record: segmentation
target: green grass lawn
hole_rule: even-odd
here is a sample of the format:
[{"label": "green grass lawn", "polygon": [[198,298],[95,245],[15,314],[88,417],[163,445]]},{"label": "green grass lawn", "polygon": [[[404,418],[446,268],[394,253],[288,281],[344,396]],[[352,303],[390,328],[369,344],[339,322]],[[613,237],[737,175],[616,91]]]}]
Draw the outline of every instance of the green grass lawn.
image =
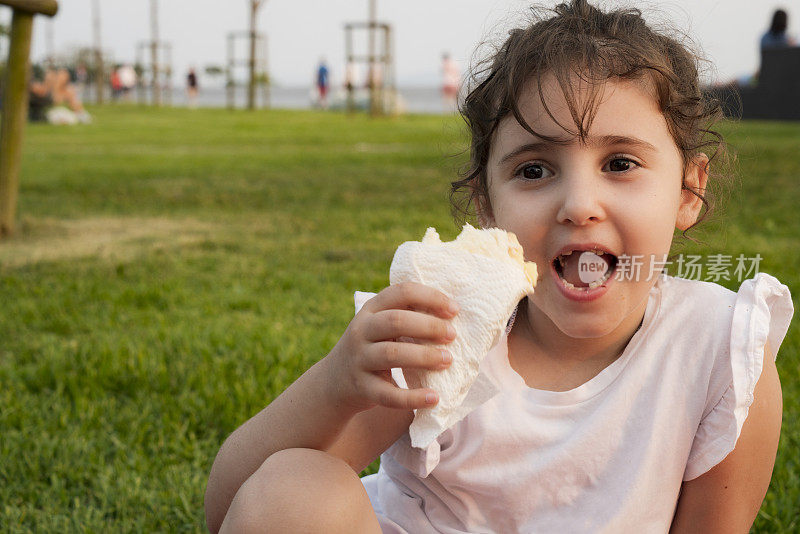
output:
[{"label": "green grass lawn", "polygon": [[[20,232],[0,248],[0,531],[204,531],[203,493],[213,457],[227,434],[268,403],[333,346],[352,316],[354,290],[377,291],[388,284],[388,270],[395,247],[404,240],[419,239],[427,226],[436,226],[445,240],[457,235],[447,202],[449,182],[465,159],[462,126],[455,117],[421,116],[382,119],[311,112],[144,109],[126,106],[95,109],[93,125],[69,127],[30,125],[26,131],[20,198]],[[697,235],[705,244],[677,247],[676,253],[762,255],[760,270],[774,275],[800,296],[800,234],[796,210],[800,203],[799,124],[745,123],[724,127],[740,158],[741,178],[728,203],[727,218],[713,221]],[[792,327],[777,360],[785,400],[782,436],[771,486],[754,528],[755,533],[800,531],[800,333]],[[738,280],[720,282],[735,290]]]}]

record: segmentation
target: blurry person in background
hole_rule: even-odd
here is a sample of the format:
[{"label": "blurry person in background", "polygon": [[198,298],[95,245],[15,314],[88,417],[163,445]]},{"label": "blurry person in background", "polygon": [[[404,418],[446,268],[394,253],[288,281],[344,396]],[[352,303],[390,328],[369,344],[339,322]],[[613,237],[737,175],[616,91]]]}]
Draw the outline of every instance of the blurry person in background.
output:
[{"label": "blurry person in background", "polygon": [[198,79],[195,70],[192,66],[188,72],[186,79],[187,84],[187,88],[188,108],[194,108],[197,106],[198,86]]},{"label": "blurry person in background", "polygon": [[131,64],[123,64],[118,70],[120,86],[121,86],[121,93],[126,101],[130,99],[130,94],[136,85],[137,79],[136,71]]},{"label": "blurry person in background", "polygon": [[45,119],[52,123],[62,124],[87,123],[91,122],[91,116],[84,108],[75,87],[71,82],[69,71],[63,68],[56,70],[50,69],[46,71],[43,81],[31,81],[29,88],[29,119],[35,121]]},{"label": "blurry person in background", "polygon": [[442,57],[442,71],[443,81],[442,88],[443,106],[445,112],[454,112],[457,108],[457,99],[460,82],[460,72],[457,63],[450,57],[449,53],[445,52]]},{"label": "blurry person in background", "polygon": [[[774,11],[771,21],[770,27],[762,36],[759,43],[760,51],[780,49],[792,47],[796,45],[795,39],[790,36],[787,32],[788,24],[788,13],[782,9],[778,9]],[[746,87],[753,87],[757,85],[760,77],[761,69],[760,64],[758,70],[752,75],[745,75],[738,78],[733,83],[739,86]]]},{"label": "blurry person in background", "polygon": [[327,109],[328,105],[327,96],[329,88],[329,71],[326,63],[325,58],[321,58],[318,66],[316,78],[316,85],[317,89],[319,106],[323,109]]},{"label": "blurry person in background", "polygon": [[116,65],[112,70],[110,77],[110,82],[112,93],[112,98],[114,101],[118,100],[122,93],[123,88],[120,75],[120,66]]},{"label": "blurry person in background", "polygon": [[776,48],[782,48],[795,46],[795,40],[787,34],[788,20],[787,12],[782,9],[777,9],[773,15],[769,30],[761,36],[760,45],[761,50]]}]

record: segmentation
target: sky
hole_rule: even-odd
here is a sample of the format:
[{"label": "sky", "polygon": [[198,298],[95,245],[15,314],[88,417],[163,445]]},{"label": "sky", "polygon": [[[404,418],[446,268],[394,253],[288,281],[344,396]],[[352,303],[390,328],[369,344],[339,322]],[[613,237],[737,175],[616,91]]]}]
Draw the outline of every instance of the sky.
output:
[{"label": "sky", "polygon": [[[521,20],[530,2],[519,0],[377,0],[377,19],[393,25],[396,80],[400,86],[439,86],[442,53],[448,52],[465,70],[478,44],[497,37]],[[273,80],[282,86],[310,86],[320,57],[326,58],[334,85],[342,82],[344,67],[344,23],[367,19],[368,0],[265,0],[258,17],[259,28],[268,38],[268,69]],[[728,80],[757,70],[759,37],[767,29],[774,9],[782,6],[789,14],[789,33],[796,36],[800,9],[791,10],[794,4],[746,0],[673,0],[669,2],[635,2],[649,22],[667,23],[691,36],[712,63],[706,80]],[[229,32],[247,30],[250,0],[158,0],[160,39],[171,44],[174,83],[180,86],[190,65],[198,68],[201,83],[216,84],[203,72],[207,65],[224,65],[226,58],[226,37]],[[101,34],[102,46],[118,63],[135,62],[138,44],[150,38],[150,0],[99,0],[102,25]],[[56,53],[92,44],[92,0],[59,0],[60,10],[55,18],[36,17],[31,57],[37,61],[46,57],[49,31]],[[608,0],[598,4],[602,6],[635,5],[629,1]],[[10,9],[0,8],[0,22],[10,19]],[[245,48],[243,40],[236,51],[244,58]],[[558,2],[544,0],[541,5],[551,6]],[[356,43],[366,48],[364,35]]]}]

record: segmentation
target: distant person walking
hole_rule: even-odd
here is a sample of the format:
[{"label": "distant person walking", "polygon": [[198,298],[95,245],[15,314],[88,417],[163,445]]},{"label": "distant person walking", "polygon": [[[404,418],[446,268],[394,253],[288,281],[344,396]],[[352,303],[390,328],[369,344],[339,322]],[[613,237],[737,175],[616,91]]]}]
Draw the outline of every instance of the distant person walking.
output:
[{"label": "distant person walking", "polygon": [[123,92],[123,85],[121,80],[120,71],[120,66],[115,66],[111,73],[110,80],[111,87],[112,91],[112,97],[114,101],[119,99]]},{"label": "distant person walking", "polygon": [[773,15],[769,30],[761,36],[760,45],[761,50],[769,49],[790,47],[796,44],[794,39],[787,35],[788,19],[787,12],[781,9],[777,9]]},{"label": "distant person walking", "polygon": [[137,83],[137,75],[133,66],[129,64],[121,65],[118,70],[119,81],[121,88],[121,94],[126,101],[130,100],[130,96]]},{"label": "distant person walking", "polygon": [[460,72],[457,63],[452,59],[448,53],[444,53],[442,57],[442,74],[443,78],[442,89],[443,104],[445,112],[451,112],[457,110],[457,99],[460,82]]},{"label": "distant person walking", "polygon": [[198,82],[196,73],[194,68],[190,68],[188,72],[186,80],[187,82],[187,88],[188,106],[191,108],[195,108],[197,105],[198,87]]},{"label": "distant person walking", "polygon": [[329,72],[324,58],[320,60],[320,62],[317,71],[316,84],[318,95],[318,101],[320,108],[327,109],[328,105],[327,96],[329,88]]}]

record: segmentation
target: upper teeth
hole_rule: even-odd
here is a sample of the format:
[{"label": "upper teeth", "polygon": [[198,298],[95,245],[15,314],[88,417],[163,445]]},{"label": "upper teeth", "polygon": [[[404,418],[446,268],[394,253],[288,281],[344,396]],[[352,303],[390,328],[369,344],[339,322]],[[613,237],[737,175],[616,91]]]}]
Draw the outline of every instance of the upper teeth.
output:
[{"label": "upper teeth", "polygon": [[[574,252],[585,252],[585,251],[581,251],[571,250],[573,251],[566,252],[560,255],[559,256],[559,260],[563,267],[564,262],[564,258],[571,255]],[[597,249],[591,249],[586,251],[590,252],[591,252],[598,256],[602,256],[605,252],[601,250]]]}]

